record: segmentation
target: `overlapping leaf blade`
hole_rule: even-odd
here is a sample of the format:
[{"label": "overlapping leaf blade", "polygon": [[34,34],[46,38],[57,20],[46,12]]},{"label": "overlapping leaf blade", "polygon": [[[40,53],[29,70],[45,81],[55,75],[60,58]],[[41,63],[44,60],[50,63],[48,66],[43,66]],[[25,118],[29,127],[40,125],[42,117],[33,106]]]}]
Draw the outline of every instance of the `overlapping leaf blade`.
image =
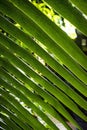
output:
[{"label": "overlapping leaf blade", "polygon": [[[82,118],[83,120],[87,121],[87,117],[83,113],[78,107],[79,106],[86,110],[87,110],[87,101],[71,88],[70,89],[71,85],[81,93],[85,97],[87,97],[87,73],[83,68],[87,69],[87,63],[85,62],[87,58],[68,36],[57,26],[50,20],[31,3],[27,0],[5,0],[7,1],[0,0],[0,10],[3,14],[8,16],[15,21],[20,24],[23,29],[23,31],[14,26],[9,20],[0,15],[0,27],[9,34],[13,36],[16,40],[20,40],[28,49],[23,48],[14,41],[0,33],[0,77],[1,75],[0,82],[0,104],[1,102],[0,111],[0,115],[3,121],[0,122],[2,128],[13,129],[22,129],[26,130],[31,129],[40,130],[44,130],[48,128],[51,130],[56,130],[58,129],[54,123],[54,122],[50,120],[49,114],[58,120],[69,130],[71,130],[66,121],[63,117],[64,117],[69,121],[76,127],[79,129],[81,129],[77,123],[66,109],[66,107]],[[86,28],[82,28],[83,25],[87,26],[87,21],[78,10],[72,6],[70,2],[66,0],[64,1],[53,1],[45,0],[45,1],[66,18],[80,30],[85,34],[87,34]],[[32,51],[43,59],[45,63],[49,65],[52,68],[50,69],[38,61],[38,59],[31,54]],[[45,48],[38,44],[36,42],[32,37],[34,37],[46,47],[55,57],[50,56],[50,55]],[[37,118],[34,117],[33,114],[28,111],[21,103],[22,102],[25,104],[37,114]],[[46,122],[48,126],[46,126],[38,120],[38,115],[44,121]],[[82,21],[79,25],[76,16]],[[64,8],[58,8],[56,2],[60,2],[59,6]],[[73,17],[72,20],[70,14],[73,10]],[[78,4],[77,8],[79,7],[84,13],[82,9]],[[62,65],[58,60],[62,61]],[[68,81],[64,83],[64,79]],[[55,72],[59,73],[56,76]],[[61,79],[60,78],[60,76],[64,77]],[[38,107],[42,107],[42,110]],[[63,66],[65,65],[68,69]],[[72,11],[70,13],[69,9]],[[38,14],[40,16],[37,18]],[[17,100],[20,99],[20,101]]]}]

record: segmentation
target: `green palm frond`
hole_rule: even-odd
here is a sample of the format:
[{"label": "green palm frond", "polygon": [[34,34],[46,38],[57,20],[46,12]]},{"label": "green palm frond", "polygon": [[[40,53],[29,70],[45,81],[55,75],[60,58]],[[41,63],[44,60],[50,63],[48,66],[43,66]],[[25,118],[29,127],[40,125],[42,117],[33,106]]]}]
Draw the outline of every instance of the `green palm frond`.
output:
[{"label": "green palm frond", "polygon": [[[53,118],[62,123],[67,130],[71,130],[71,128],[67,122],[70,122],[74,126],[80,130],[81,128],[72,115],[71,112],[75,114],[85,121],[87,123],[87,117],[81,109],[87,112],[87,100],[86,102],[87,94],[87,56],[82,52],[71,38],[58,26],[45,15],[31,2],[27,0],[0,0],[0,28],[6,33],[0,33],[0,119],[1,117],[0,124],[1,128],[8,130],[12,129],[13,130],[56,130],[60,129],[56,124]],[[87,19],[83,16],[82,11],[86,15],[86,7],[81,7],[79,3],[72,0],[63,0],[65,1],[57,0],[43,0],[47,4],[63,17],[67,19],[70,22],[85,35],[87,36]],[[80,2],[84,5],[84,1],[82,0]],[[19,25],[19,27],[15,26],[15,23]],[[40,61],[43,60],[43,62]]]}]

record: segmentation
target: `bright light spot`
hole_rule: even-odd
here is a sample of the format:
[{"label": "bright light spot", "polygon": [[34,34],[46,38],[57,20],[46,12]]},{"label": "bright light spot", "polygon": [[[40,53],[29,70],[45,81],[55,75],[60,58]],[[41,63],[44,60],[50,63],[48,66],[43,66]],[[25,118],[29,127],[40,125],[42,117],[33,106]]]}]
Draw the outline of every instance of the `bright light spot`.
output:
[{"label": "bright light spot", "polygon": [[70,21],[69,23],[65,18],[64,20],[65,24],[66,25],[61,27],[63,31],[65,31],[68,35],[69,36],[73,39],[75,39],[77,35],[76,36],[75,28],[71,23],[70,25]]}]

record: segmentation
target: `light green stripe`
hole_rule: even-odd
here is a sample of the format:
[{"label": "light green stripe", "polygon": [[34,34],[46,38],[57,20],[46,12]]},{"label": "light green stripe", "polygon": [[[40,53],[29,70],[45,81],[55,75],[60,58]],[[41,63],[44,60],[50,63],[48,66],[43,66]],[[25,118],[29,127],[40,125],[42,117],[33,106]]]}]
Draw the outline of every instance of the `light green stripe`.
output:
[{"label": "light green stripe", "polygon": [[20,130],[22,129],[18,126],[16,126],[18,125],[14,123],[16,122],[13,122],[10,118],[6,116],[1,113],[0,114],[0,118],[5,121],[5,123],[9,126],[10,130],[12,129],[13,130]]},{"label": "light green stripe", "polygon": [[87,0],[77,0],[79,1],[75,0],[70,0],[74,5],[80,9],[80,11],[83,11],[81,12],[87,15]]},{"label": "light green stripe", "polygon": [[[24,107],[22,107],[22,105],[12,95],[8,94],[9,93],[0,88],[0,91],[1,93],[7,101],[8,100],[10,103],[12,103],[18,110],[21,111],[21,113],[23,113],[24,116],[26,116],[27,119],[31,122],[32,126],[34,129],[38,129],[38,130],[46,130],[46,128],[34,116],[31,115],[28,110],[26,110]],[[26,115],[27,115],[27,116]]]},{"label": "light green stripe", "polygon": [[6,114],[15,122],[17,122],[15,123],[19,125],[19,126],[25,130],[29,130],[27,129],[32,130],[31,126],[30,128],[29,125],[27,125],[16,115],[11,112],[11,110],[9,110],[3,106],[0,106],[0,111]]},{"label": "light green stripe", "polygon": [[43,0],[50,5],[52,7],[53,7],[54,10],[69,21],[78,29],[83,33],[86,35],[87,35],[87,28],[84,27],[87,26],[87,21],[78,9],[71,4],[70,1],[75,1],[75,3],[79,3],[82,8],[85,8],[83,7],[87,6],[86,4],[85,6],[81,6],[83,5],[78,1],[82,1],[80,0],[76,1],[78,0],[62,0],[64,1],[58,0],[53,0],[55,1],[49,0]]},{"label": "light green stripe", "polygon": [[[28,1],[26,0],[11,0],[16,6],[30,18],[46,33],[50,38],[54,41],[63,49],[64,49],[65,52],[69,54],[67,55],[70,55],[75,61],[81,65],[87,70],[87,65],[85,61],[87,60],[87,58],[84,54],[77,46],[73,41],[74,40],[71,40],[65,32],[64,32],[55,24],[47,17],[43,14],[36,8],[35,7],[35,6]],[[81,25],[85,26],[87,25],[87,21],[84,18],[83,16],[83,20],[85,20],[80,23],[84,23]],[[65,5],[65,7],[62,7],[61,6],[62,12],[64,8],[70,7],[70,4],[69,6]],[[77,13],[75,17],[77,18],[79,13],[77,10],[78,15]],[[80,18],[78,19],[81,19],[82,18],[80,14]],[[69,15],[70,17],[71,19],[71,15]],[[87,30],[86,31],[86,35],[87,34]],[[65,1],[64,4],[66,4]],[[81,27],[82,29],[82,26]]]},{"label": "light green stripe", "polygon": [[[57,72],[67,80],[79,91],[84,95],[87,97],[87,93],[86,89],[87,91],[87,86],[85,85],[81,82],[73,75],[62,66],[54,59],[45,51],[37,44],[26,34],[24,33],[20,30],[14,26],[10,23],[6,21],[3,17],[0,17],[2,22],[0,22],[1,27],[3,27],[8,32],[12,35],[24,42],[24,44],[26,44],[28,48],[36,53],[46,61],[46,63],[47,63]],[[2,41],[3,43],[6,38],[2,35],[0,34],[1,41]],[[5,43],[9,42],[8,41],[7,39]],[[11,47],[9,44],[11,43],[8,43],[8,46]],[[3,24],[4,22],[5,23],[4,25],[6,26],[3,26]],[[14,47],[10,48],[13,49],[13,48]]]},{"label": "light green stripe", "polygon": [[8,109],[16,114],[23,122],[29,126],[32,126],[31,122],[25,117],[27,116],[22,115],[24,114],[20,112],[22,111],[20,111],[13,105],[15,104],[11,104],[8,100],[7,102],[7,98],[6,100],[3,96],[0,97],[1,101],[0,99],[0,104],[1,104]]},{"label": "light green stripe", "polygon": [[[24,16],[22,15],[24,14],[17,11],[19,10],[15,9],[16,10],[16,13],[20,15],[17,17],[16,17],[17,15],[16,16],[14,15],[11,14],[11,13],[14,12],[15,12],[14,10],[13,12],[12,10],[10,14],[11,15],[13,16],[11,17],[14,17],[15,16],[16,19],[16,20],[22,24],[25,28],[30,30],[31,32],[32,30],[31,34],[32,32],[34,36],[38,38],[40,38],[38,39],[42,41],[40,42],[42,42],[48,46],[48,49],[49,47],[51,51],[58,57],[59,57],[60,60],[72,71],[74,71],[72,72],[76,74],[74,75],[78,75],[76,76],[80,78],[80,80],[81,80],[85,83],[87,84],[87,80],[86,79],[87,75],[85,71],[84,73],[84,70],[70,58],[62,49],[61,51],[61,47],[60,49],[51,39],[48,39],[50,38],[46,36],[48,35],[45,35],[42,31],[38,30],[40,28],[36,28],[38,27],[33,25],[36,25],[31,22],[33,21],[31,21],[25,17],[25,14]],[[26,27],[29,26],[29,28]],[[22,20],[24,19],[25,21]],[[21,15],[22,17],[20,17]]]},{"label": "light green stripe", "polygon": [[[86,118],[87,118],[78,108],[74,102],[58,89],[49,83],[49,82],[42,78],[38,75],[26,65],[21,61],[14,56],[9,52],[8,54],[8,52],[5,48],[1,47],[1,44],[0,47],[2,51],[3,55],[9,57],[9,61],[10,59],[12,63],[13,61],[13,65],[14,64],[21,69],[28,75],[34,78],[35,81],[39,83],[43,86],[51,93],[64,104],[74,112],[78,114],[79,116],[85,120],[87,120]],[[4,54],[3,52],[4,50]]]},{"label": "light green stripe", "polygon": [[1,130],[4,130],[2,129],[6,130],[10,130],[10,129],[6,123],[0,121]]},{"label": "light green stripe", "polygon": [[[24,102],[28,107],[32,108],[33,111],[34,109],[34,113],[35,111],[38,115],[39,116],[49,125],[49,127],[55,130],[59,130],[58,129],[54,124],[41,110],[35,106],[32,102],[35,102],[42,106],[42,108],[46,110],[48,112],[53,115],[52,113],[58,114],[53,110],[53,108],[51,106],[46,103],[45,104],[43,99],[42,101],[41,99],[38,95],[34,94],[33,94],[29,91],[28,90],[26,94],[26,89],[22,89],[25,90],[21,93],[22,90],[21,90],[20,86],[19,86],[15,88],[12,87],[12,86],[5,82],[1,79],[0,80],[0,81],[2,85],[3,86],[9,90],[10,90],[11,93],[15,94],[16,97],[20,98],[20,100]],[[29,99],[32,99],[30,102]],[[20,87],[19,88],[19,89],[16,88]],[[24,95],[23,93],[24,91]]]},{"label": "light green stripe", "polygon": [[[32,65],[32,67],[36,68],[35,69],[39,71],[51,81],[56,85],[69,96],[77,103],[82,107],[87,110],[87,102],[80,96],[72,89],[63,82],[58,78],[57,77],[57,76],[52,73],[47,69],[39,62],[31,55],[24,49],[20,47],[16,44],[8,39],[9,38],[4,37],[3,39],[6,41],[3,42],[2,40],[2,45],[4,45],[8,47],[12,53],[16,53],[17,54],[23,58],[24,58],[24,60],[28,63]],[[8,40],[8,44],[7,42]]]},{"label": "light green stripe", "polygon": [[[56,112],[54,115],[54,112],[52,116],[58,120],[62,123],[63,123],[65,127],[69,129],[66,124],[67,123],[64,123],[63,119],[62,119],[58,113],[58,112],[62,114],[66,119],[70,120],[70,123],[71,121],[74,125],[75,124],[74,120],[72,118],[69,113],[67,113],[66,109],[61,105],[63,104],[59,104],[61,103],[53,97],[53,96],[46,92],[46,90],[42,89],[38,86],[37,86],[32,82],[30,82],[29,78],[26,77],[22,74],[16,69],[14,68],[10,65],[8,69],[8,67],[6,67],[9,72],[9,68],[10,68],[11,73],[15,74],[15,76],[16,76],[21,79],[21,80],[25,82],[35,90],[33,91],[35,91],[41,96],[51,105],[58,111],[56,115]],[[0,74],[4,76],[1,77],[6,78],[7,81],[8,79],[10,83],[14,82],[12,78],[7,75],[6,76],[6,72],[2,72],[4,71],[0,69]],[[3,63],[7,66],[9,65],[5,62]],[[14,85],[18,86],[20,85],[16,82],[16,84]]]}]

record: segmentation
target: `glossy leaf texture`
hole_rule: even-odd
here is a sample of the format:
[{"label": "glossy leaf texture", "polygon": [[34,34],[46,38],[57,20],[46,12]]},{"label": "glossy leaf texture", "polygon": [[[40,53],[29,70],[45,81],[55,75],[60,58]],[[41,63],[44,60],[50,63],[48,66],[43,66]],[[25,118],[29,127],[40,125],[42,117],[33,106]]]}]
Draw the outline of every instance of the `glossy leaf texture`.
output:
[{"label": "glossy leaf texture", "polygon": [[[58,26],[45,15],[31,2],[27,0],[0,0],[0,27],[2,31],[0,34],[0,119],[1,117],[0,124],[1,128],[8,130],[54,130],[59,130],[60,128],[53,119],[57,121],[62,123],[64,127],[68,130],[72,129],[67,122],[70,122],[72,125],[80,130],[81,128],[73,117],[71,113],[73,113],[78,116],[86,122],[87,122],[87,117],[82,110],[87,111],[87,100],[86,102],[87,94],[87,56],[83,53],[69,36]],[[81,12],[86,13],[77,3],[74,3],[74,0],[67,1],[69,0],[60,1],[62,0],[45,0],[44,2],[54,9],[58,13],[59,13],[70,22],[78,29],[84,34],[87,35],[87,28],[83,26],[87,26],[87,21]],[[18,23],[19,27],[15,26]],[[73,7],[72,3],[76,5]],[[73,11],[72,17],[70,16]]]}]

